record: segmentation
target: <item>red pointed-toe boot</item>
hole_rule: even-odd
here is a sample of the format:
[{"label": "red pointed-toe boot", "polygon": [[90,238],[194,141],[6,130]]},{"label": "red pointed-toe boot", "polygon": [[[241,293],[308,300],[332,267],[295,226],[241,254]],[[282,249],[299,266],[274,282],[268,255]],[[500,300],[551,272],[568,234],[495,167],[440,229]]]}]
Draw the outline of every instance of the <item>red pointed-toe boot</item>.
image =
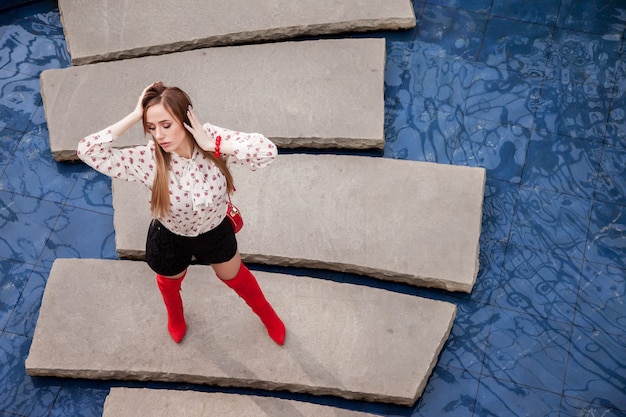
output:
[{"label": "red pointed-toe boot", "polygon": [[242,263],[236,276],[231,280],[221,280],[239,295],[259,317],[267,329],[269,335],[278,345],[283,345],[285,340],[286,330],[282,321],[269,303],[265,298],[263,293],[260,288],[256,279],[246,266]]},{"label": "red pointed-toe boot", "polygon": [[186,271],[185,274],[179,278],[176,279],[168,278],[158,274],[156,276],[156,281],[166,307],[168,318],[168,330],[173,340],[177,343],[181,342],[186,332],[186,324],[184,315],[182,299],[180,293],[182,282],[186,275]]}]

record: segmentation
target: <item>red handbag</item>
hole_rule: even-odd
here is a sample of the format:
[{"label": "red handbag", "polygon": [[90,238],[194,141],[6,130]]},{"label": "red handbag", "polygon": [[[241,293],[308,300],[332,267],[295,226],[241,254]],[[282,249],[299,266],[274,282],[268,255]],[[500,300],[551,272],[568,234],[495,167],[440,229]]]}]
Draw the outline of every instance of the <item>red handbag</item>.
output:
[{"label": "red handbag", "polygon": [[235,233],[238,233],[242,228],[244,224],[243,219],[239,210],[229,199],[228,203],[227,216],[232,226]]}]

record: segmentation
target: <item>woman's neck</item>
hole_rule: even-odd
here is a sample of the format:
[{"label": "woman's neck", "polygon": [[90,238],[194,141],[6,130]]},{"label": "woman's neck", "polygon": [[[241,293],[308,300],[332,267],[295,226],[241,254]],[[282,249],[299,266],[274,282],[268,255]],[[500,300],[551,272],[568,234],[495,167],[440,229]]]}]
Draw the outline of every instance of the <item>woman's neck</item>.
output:
[{"label": "woman's neck", "polygon": [[195,147],[194,143],[191,141],[186,141],[184,145],[185,146],[181,146],[176,150],[178,151],[173,151],[176,153],[180,156],[187,159],[191,159],[192,158]]}]

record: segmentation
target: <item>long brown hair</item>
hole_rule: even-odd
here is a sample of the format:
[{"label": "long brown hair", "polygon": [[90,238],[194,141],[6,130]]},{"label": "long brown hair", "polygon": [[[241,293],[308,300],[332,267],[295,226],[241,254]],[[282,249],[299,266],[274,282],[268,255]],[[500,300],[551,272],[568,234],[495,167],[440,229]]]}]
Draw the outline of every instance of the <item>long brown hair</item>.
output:
[{"label": "long brown hair", "polygon": [[[191,125],[186,115],[191,102],[188,95],[178,87],[166,87],[160,82],[155,82],[146,92],[142,100],[144,133],[148,134],[148,128],[146,120],[146,112],[149,107],[160,104],[181,124],[185,123]],[[155,141],[155,153],[156,171],[153,183],[151,203],[151,211],[154,218],[166,216],[170,210],[170,200],[168,174],[170,167],[171,155],[163,150]],[[212,161],[220,170],[227,180],[227,193],[232,193],[234,189],[234,184],[232,176],[223,158],[216,158],[212,152],[205,151],[199,148],[206,158]],[[187,138],[195,145],[195,141],[190,132],[186,131]]]}]

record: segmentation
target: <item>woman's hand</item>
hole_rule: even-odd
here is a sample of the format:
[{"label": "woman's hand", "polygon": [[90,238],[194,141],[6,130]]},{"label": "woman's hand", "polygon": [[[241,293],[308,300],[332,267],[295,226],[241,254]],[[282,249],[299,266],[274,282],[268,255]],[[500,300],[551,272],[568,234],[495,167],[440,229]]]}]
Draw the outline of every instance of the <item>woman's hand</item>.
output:
[{"label": "woman's hand", "polygon": [[142,92],[133,111],[125,117],[112,125],[109,128],[114,137],[119,137],[134,125],[139,122],[143,119],[143,109],[142,102],[148,90],[158,82],[156,82],[146,87]]},{"label": "woman's hand", "polygon": [[161,82],[158,81],[151,84],[144,88],[138,99],[135,109],[132,111],[132,115],[138,120],[141,120],[143,117],[143,113],[144,111],[142,102],[148,90],[154,86],[156,84]]},{"label": "woman's hand", "polygon": [[184,122],[184,127],[191,133],[199,147],[205,151],[213,151],[215,148],[215,140],[209,137],[208,133],[204,129],[196,114],[190,105],[187,112],[187,116],[190,122],[191,126]]}]

